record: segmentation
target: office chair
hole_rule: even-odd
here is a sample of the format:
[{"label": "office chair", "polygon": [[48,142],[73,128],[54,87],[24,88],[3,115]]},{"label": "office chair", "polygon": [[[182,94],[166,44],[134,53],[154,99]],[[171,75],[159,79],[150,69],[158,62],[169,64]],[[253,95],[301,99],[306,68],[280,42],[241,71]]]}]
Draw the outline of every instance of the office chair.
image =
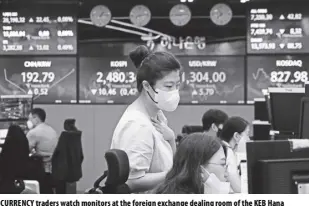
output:
[{"label": "office chair", "polygon": [[202,126],[192,125],[185,125],[184,127],[183,125],[182,132],[184,134],[190,134],[200,132],[204,132],[203,128]]},{"label": "office chair", "polygon": [[[113,149],[108,151],[105,154],[105,158],[107,162],[108,170],[104,172],[104,174],[99,178],[95,181],[94,186],[89,190],[85,193],[92,194],[131,194],[130,189],[127,184],[125,184],[128,179],[130,169],[129,164],[129,160],[127,154],[122,150]],[[106,177],[105,186],[100,186],[100,184]]]}]

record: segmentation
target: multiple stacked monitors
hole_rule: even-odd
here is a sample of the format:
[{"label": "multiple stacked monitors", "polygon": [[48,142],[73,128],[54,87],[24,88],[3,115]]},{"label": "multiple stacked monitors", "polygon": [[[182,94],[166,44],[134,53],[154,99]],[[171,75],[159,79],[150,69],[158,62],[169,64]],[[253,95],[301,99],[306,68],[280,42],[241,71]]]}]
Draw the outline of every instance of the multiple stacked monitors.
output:
[{"label": "multiple stacked monitors", "polygon": [[[240,104],[244,103],[244,57],[178,57],[183,67],[183,72],[181,76],[181,82],[180,93],[181,97],[180,104],[205,104],[209,103],[216,104]],[[133,101],[138,94],[136,87],[136,70],[131,61],[126,58],[108,58],[86,57],[80,57],[80,88],[79,103],[106,103],[127,104]]]},{"label": "multiple stacked monitors", "polygon": [[[23,94],[34,95],[33,103],[55,103],[128,104],[134,100],[138,94],[136,86],[136,69],[127,56],[136,44],[118,44],[117,49],[105,49],[102,53],[92,50],[92,46],[87,45],[85,51],[80,50],[80,59],[76,59],[77,49],[77,24],[76,11],[72,5],[47,5],[42,4],[34,12],[31,5],[17,8],[5,5],[1,13],[0,32],[0,95]],[[271,87],[303,87],[308,78],[307,67],[308,61],[306,56],[296,54],[309,52],[309,12],[300,6],[296,7],[292,5],[287,6],[259,5],[251,4],[248,10],[247,41],[247,52],[249,56],[245,57],[245,43],[240,41],[208,44],[206,40],[207,53],[193,50],[174,51],[183,67],[182,81],[180,90],[181,98],[180,104],[234,104],[253,103],[254,98],[263,97],[262,90]],[[210,48],[215,48],[211,53]]]},{"label": "multiple stacked monitors", "polygon": [[34,103],[44,104],[47,103],[77,103],[77,95],[76,91],[77,85],[77,59],[75,55],[77,54],[77,5],[71,4],[29,4],[24,5],[14,4],[4,4],[0,14],[1,15],[0,28],[0,95],[32,95]]}]

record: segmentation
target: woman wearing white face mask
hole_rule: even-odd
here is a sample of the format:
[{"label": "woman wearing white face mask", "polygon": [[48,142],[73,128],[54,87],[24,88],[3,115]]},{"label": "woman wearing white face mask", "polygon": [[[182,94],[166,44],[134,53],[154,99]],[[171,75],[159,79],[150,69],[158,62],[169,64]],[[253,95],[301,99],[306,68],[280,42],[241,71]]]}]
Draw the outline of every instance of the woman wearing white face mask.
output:
[{"label": "woman wearing white face mask", "polygon": [[132,192],[144,192],[152,189],[163,181],[168,170],[172,167],[173,159],[173,155],[176,149],[175,136],[172,130],[168,127],[167,122],[162,110],[170,112],[174,111],[177,107],[179,102],[180,68],[180,64],[174,56],[165,52],[156,52],[152,53],[144,46],[140,46],[129,55],[138,70],[137,75],[137,87],[140,94],[136,101],[129,105],[120,120],[114,132],[111,147],[113,149],[123,149],[128,155],[130,163],[130,172],[129,179],[127,183]]},{"label": "woman wearing white face mask", "polygon": [[164,182],[153,192],[157,194],[228,194],[230,191],[230,184],[226,180],[226,157],[222,146],[218,138],[212,137],[204,133],[194,133],[187,136],[180,144],[175,155],[173,166],[167,175]]},{"label": "woman wearing white face mask", "polygon": [[227,148],[227,155],[228,175],[228,179],[231,184],[232,188],[235,193],[240,193],[241,191],[241,181],[238,169],[239,162],[238,162],[236,153],[237,153],[238,146],[241,140],[243,140],[247,141],[249,138],[249,132],[250,130],[249,125],[247,121],[240,117],[232,117],[227,120],[223,126],[223,128],[220,133],[220,137],[223,143]]}]

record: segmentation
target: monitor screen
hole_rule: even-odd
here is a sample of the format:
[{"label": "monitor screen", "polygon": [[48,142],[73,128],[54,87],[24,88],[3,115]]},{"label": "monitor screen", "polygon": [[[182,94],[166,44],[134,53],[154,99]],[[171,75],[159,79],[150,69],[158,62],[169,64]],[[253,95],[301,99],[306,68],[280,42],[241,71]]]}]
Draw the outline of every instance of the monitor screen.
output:
[{"label": "monitor screen", "polygon": [[266,98],[258,98],[260,99],[255,99],[254,102],[254,119],[256,120],[265,121],[269,121],[269,117],[267,103],[265,99]]},{"label": "monitor screen", "polygon": [[258,162],[261,160],[268,160],[285,159],[308,158],[309,148],[307,149],[299,150],[295,151],[291,151],[291,147],[289,141],[285,140],[278,140],[276,141],[251,141],[247,142],[247,162],[248,176],[249,194],[261,194],[260,187],[262,182],[264,178],[264,173],[261,173],[259,169],[260,168]]},{"label": "monitor screen", "polygon": [[180,103],[183,104],[244,104],[244,57],[216,57],[177,57],[182,65],[184,71],[181,78],[182,84],[180,90],[180,96],[181,94]]},{"label": "monitor screen", "polygon": [[259,194],[298,194],[298,182],[296,182],[294,178],[298,176],[307,176],[307,178],[303,179],[304,183],[308,183],[309,179],[309,158],[302,158],[300,159],[280,159],[260,160],[257,165],[258,169],[263,176],[260,180],[259,190]]},{"label": "monitor screen", "polygon": [[304,96],[304,88],[269,88],[270,98],[270,103],[272,115],[272,126],[273,130],[278,131],[283,133],[287,132],[289,133],[298,134],[299,131],[300,113],[301,100]]},{"label": "monitor screen", "polygon": [[[180,104],[244,104],[244,57],[178,57],[183,68],[183,72],[181,76],[180,97]],[[136,86],[136,69],[132,62],[126,57],[80,57],[80,103],[97,103],[120,104],[129,104],[135,100],[138,94]]]},{"label": "monitor screen", "polygon": [[309,66],[309,59],[305,56],[293,56],[288,55],[284,56],[249,56],[247,59],[247,103],[253,103],[253,98],[260,98],[264,96],[262,90],[271,87],[303,87],[308,80],[308,73],[307,69]]},{"label": "monitor screen", "polygon": [[136,86],[136,69],[132,62],[126,57],[103,58],[95,57],[80,57],[80,86],[79,84],[80,90],[79,103],[97,103],[120,104],[129,104],[133,102],[137,97],[138,93]]},{"label": "monitor screen", "polygon": [[300,4],[292,4],[276,3],[272,4],[269,2],[266,4],[259,3],[250,5],[248,16],[247,37],[247,51],[249,54],[282,53],[309,53],[309,10],[304,6]]},{"label": "monitor screen", "polygon": [[16,120],[27,119],[29,115],[32,108],[32,95],[2,95],[4,96],[0,96],[0,120]]},{"label": "monitor screen", "polygon": [[5,95],[26,94],[33,95],[33,102],[37,104],[68,103],[76,103],[77,96],[76,93],[76,72],[76,57],[28,57],[12,57],[0,58],[0,95]]},{"label": "monitor screen", "polygon": [[301,107],[301,112],[300,129],[300,138],[305,139],[309,139],[309,99],[308,97],[304,97],[302,100]]},{"label": "monitor screen", "polygon": [[77,6],[60,4],[62,5],[57,5],[29,4],[16,7],[17,3],[15,6],[11,5],[2,5],[0,27],[0,55],[52,55],[77,54]]}]

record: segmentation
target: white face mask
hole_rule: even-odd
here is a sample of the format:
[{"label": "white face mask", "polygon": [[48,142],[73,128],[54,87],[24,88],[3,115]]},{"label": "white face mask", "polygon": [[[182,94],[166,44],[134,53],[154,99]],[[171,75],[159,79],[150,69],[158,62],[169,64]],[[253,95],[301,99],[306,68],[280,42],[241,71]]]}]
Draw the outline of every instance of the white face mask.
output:
[{"label": "white face mask", "polygon": [[28,129],[32,129],[34,126],[32,122],[33,121],[28,120],[27,123],[27,125]]},{"label": "white face mask", "polygon": [[204,193],[207,194],[229,194],[230,192],[230,183],[228,182],[221,182],[215,174],[211,173],[209,173],[206,169],[202,167],[203,171],[207,173],[209,175],[205,183],[204,184]]},{"label": "white face mask", "polygon": [[[153,100],[158,106],[159,109],[170,112],[175,111],[180,101],[179,90],[167,91],[165,91],[158,89],[153,91],[155,91],[155,96]],[[150,94],[149,96],[151,97]]]}]

